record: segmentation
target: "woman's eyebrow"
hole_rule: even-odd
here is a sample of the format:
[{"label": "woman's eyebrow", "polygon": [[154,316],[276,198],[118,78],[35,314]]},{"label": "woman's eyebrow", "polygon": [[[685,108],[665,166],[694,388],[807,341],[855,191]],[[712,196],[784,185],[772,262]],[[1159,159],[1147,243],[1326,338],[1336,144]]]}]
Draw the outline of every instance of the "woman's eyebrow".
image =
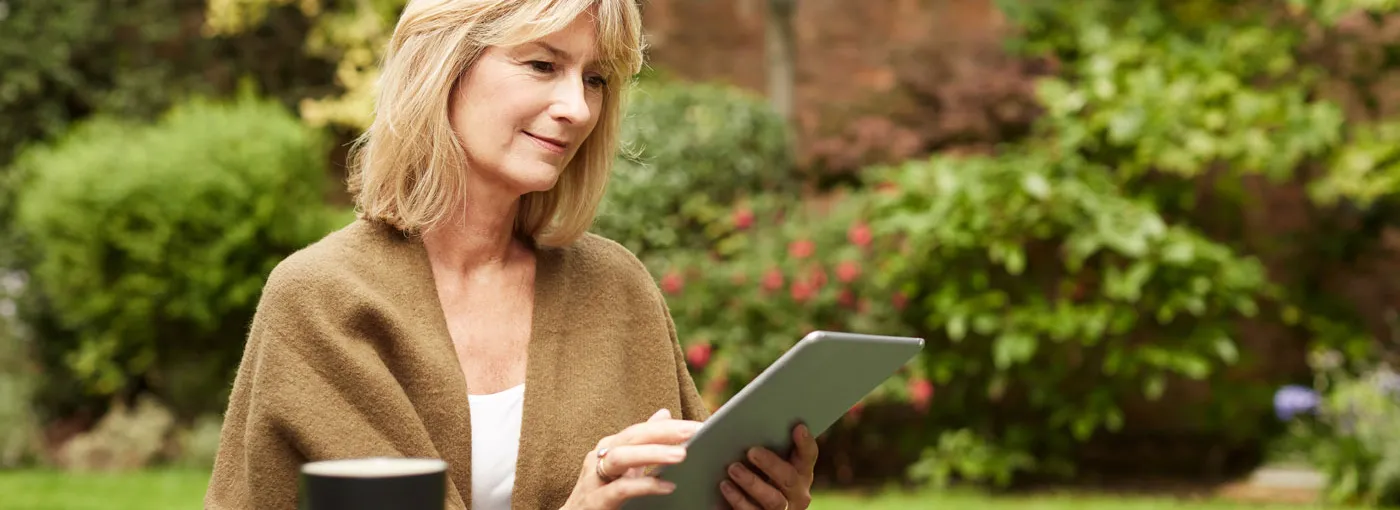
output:
[{"label": "woman's eyebrow", "polygon": [[[571,62],[574,60],[574,56],[567,51],[543,41],[534,41],[528,44],[537,47],[546,51],[552,55],[556,59],[567,62]],[[597,60],[592,60],[586,63],[590,66],[593,66],[598,64]]]},{"label": "woman's eyebrow", "polygon": [[572,60],[572,56],[566,51],[548,43],[540,41],[535,41],[529,44],[536,46],[545,50],[551,54],[556,58],[562,60]]}]

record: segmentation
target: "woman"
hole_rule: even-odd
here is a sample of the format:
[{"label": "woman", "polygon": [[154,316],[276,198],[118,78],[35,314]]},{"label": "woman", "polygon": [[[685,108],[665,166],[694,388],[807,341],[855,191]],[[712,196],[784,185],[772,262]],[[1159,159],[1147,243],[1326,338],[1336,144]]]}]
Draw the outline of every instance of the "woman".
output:
[{"label": "woman", "polygon": [[[434,457],[449,463],[448,507],[460,509],[611,509],[636,496],[669,493],[668,483],[643,475],[648,467],[677,463],[685,457],[684,443],[708,414],[689,376],[664,299],[645,268],[622,246],[586,232],[602,194],[619,133],[619,100],[641,61],[640,17],[634,0],[410,0],[386,51],[376,119],[357,147],[350,184],[360,219],[284,260],[271,274],[262,295],[231,396],[206,508],[295,508],[300,464],[321,459],[383,456]],[[817,443],[798,426],[795,453],[787,460],[763,449],[751,453],[752,471],[736,463],[721,490],[734,508],[806,508]]]}]

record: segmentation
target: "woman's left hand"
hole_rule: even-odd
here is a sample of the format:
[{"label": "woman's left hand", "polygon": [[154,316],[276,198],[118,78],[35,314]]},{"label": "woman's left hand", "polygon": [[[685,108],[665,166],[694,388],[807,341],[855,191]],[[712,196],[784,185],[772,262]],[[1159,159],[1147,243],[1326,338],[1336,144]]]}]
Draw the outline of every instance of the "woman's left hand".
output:
[{"label": "woman's left hand", "polygon": [[789,459],[784,459],[768,449],[754,447],[748,451],[748,461],[762,472],[762,477],[740,463],[731,464],[728,470],[729,480],[720,483],[721,492],[734,510],[806,510],[812,501],[810,492],[818,450],[816,441],[804,424],[794,428],[793,436],[795,447]]}]

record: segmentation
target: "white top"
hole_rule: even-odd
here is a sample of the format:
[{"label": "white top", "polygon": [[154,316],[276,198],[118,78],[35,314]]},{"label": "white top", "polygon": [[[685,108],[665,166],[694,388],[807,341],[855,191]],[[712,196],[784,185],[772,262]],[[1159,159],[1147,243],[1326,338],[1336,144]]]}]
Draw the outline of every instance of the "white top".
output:
[{"label": "white top", "polygon": [[482,395],[469,395],[471,430],[471,441],[472,510],[510,510],[514,484],[521,425],[524,391],[524,384],[494,394]]}]

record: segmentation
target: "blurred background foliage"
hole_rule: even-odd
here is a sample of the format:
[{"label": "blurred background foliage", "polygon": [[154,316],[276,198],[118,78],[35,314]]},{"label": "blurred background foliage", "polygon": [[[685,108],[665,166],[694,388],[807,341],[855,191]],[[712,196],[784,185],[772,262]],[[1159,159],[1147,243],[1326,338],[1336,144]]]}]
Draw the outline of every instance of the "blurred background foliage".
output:
[{"label": "blurred background foliage", "polygon": [[[939,83],[945,66],[927,47],[899,59],[898,90],[833,132],[820,132],[741,86],[683,77],[655,62],[628,99],[625,144],[595,230],[632,248],[651,269],[670,303],[692,371],[708,403],[716,408],[809,330],[826,329],[917,335],[929,340],[925,355],[857,406],[823,440],[823,482],[983,483],[998,486],[1109,475],[1230,477],[1267,462],[1301,458],[1327,473],[1335,502],[1400,503],[1393,421],[1400,393],[1386,389],[1400,350],[1395,328],[1400,292],[1400,128],[1387,85],[1400,66],[1400,42],[1389,36],[1400,2],[1377,0],[1082,0],[1004,0],[994,5],[1009,27],[991,69],[955,91]],[[83,468],[107,448],[142,463],[205,463],[247,321],[266,273],[280,258],[348,221],[341,185],[343,142],[368,122],[375,63],[403,0],[177,0],[73,1],[63,6],[0,1],[0,112],[0,171],[0,342],[0,466],[44,463]],[[1308,385],[1326,402],[1311,420],[1278,420],[1274,391],[1285,384]],[[130,446],[140,427],[163,429],[150,447]]]}]

